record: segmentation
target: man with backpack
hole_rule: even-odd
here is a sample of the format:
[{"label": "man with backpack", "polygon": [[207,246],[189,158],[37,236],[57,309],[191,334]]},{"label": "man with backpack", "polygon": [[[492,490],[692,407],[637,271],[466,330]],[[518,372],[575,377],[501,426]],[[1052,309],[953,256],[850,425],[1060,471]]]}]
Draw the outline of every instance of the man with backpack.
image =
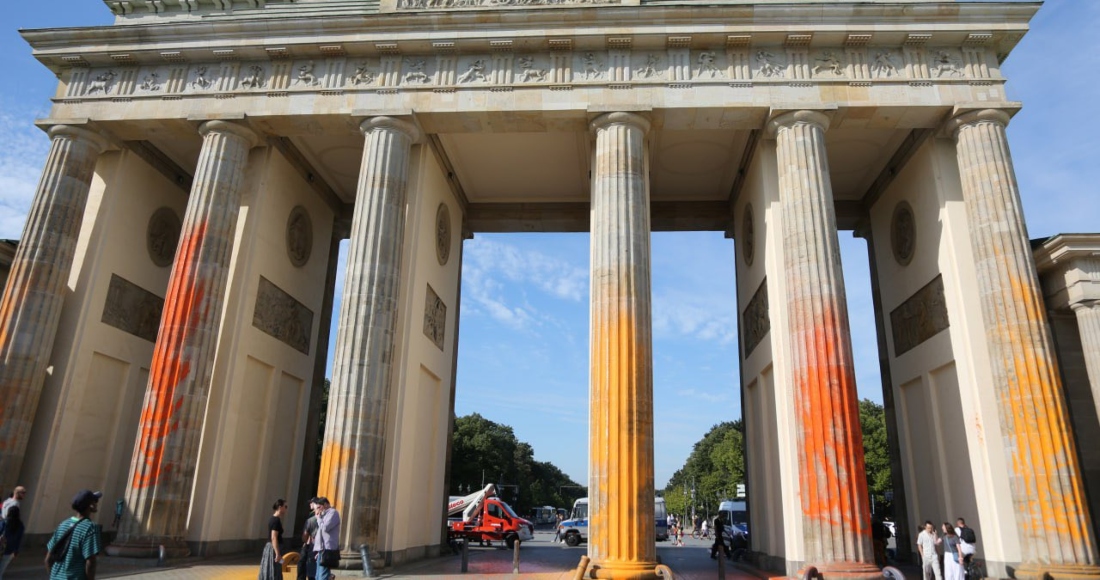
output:
[{"label": "man with backpack", "polygon": [[101,527],[89,518],[98,511],[98,504],[103,493],[82,490],[74,496],[71,506],[77,515],[61,522],[47,544],[46,566],[51,580],[94,580],[96,571],[96,557],[102,549],[101,538]]},{"label": "man with backpack", "polygon": [[967,526],[963,517],[958,517],[956,523],[956,533],[960,540],[959,548],[963,558],[963,569],[966,570],[972,559],[976,551],[976,535],[973,529]]}]

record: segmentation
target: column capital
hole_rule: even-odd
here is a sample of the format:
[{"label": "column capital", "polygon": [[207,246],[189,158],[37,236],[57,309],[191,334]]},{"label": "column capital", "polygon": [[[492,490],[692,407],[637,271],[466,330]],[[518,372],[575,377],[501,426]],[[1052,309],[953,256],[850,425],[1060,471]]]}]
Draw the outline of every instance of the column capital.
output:
[{"label": "column capital", "polygon": [[1075,312],[1094,309],[1095,308],[1100,308],[1100,300],[1092,299],[1082,299],[1084,300],[1079,300],[1070,304],[1070,308]]},{"label": "column capital", "polygon": [[619,124],[624,124],[633,126],[640,129],[644,133],[648,133],[651,126],[650,121],[645,117],[636,113],[624,112],[613,112],[600,115],[591,121],[589,126],[591,131],[595,133],[601,129],[610,125]]},{"label": "column capital", "polygon": [[992,123],[1006,128],[1011,118],[1011,113],[1003,109],[988,108],[984,109],[971,110],[959,113],[948,120],[944,127],[946,133],[950,134],[952,138],[957,139],[960,131],[964,128],[984,123]]},{"label": "column capital", "polygon": [[85,141],[91,144],[96,150],[97,155],[102,153],[110,147],[110,142],[103,136],[91,130],[73,125],[61,124],[51,126],[48,130],[48,134],[52,140],[60,136],[64,136]]},{"label": "column capital", "polygon": [[422,133],[418,127],[413,122],[396,117],[386,116],[373,116],[361,122],[360,127],[361,132],[365,135],[376,129],[387,129],[405,134],[409,138],[412,143],[416,143],[420,140]]},{"label": "column capital", "polygon": [[767,123],[767,127],[768,135],[774,138],[781,129],[793,127],[798,124],[810,124],[818,126],[823,131],[827,131],[831,123],[831,117],[822,111],[808,110],[796,110],[777,114],[771,117]]},{"label": "column capital", "polygon": [[247,142],[250,149],[259,145],[263,142],[258,135],[250,129],[237,123],[221,120],[212,120],[201,123],[198,132],[205,137],[208,133],[213,132],[227,133],[242,138]]}]

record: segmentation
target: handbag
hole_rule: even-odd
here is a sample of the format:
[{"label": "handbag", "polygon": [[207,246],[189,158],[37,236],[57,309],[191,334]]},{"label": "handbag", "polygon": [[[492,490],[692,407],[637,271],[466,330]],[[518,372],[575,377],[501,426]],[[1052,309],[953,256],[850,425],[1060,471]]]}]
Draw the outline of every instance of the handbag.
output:
[{"label": "handbag", "polygon": [[322,550],[318,559],[319,564],[324,567],[330,569],[338,567],[340,559],[340,554],[339,550],[327,550]]}]

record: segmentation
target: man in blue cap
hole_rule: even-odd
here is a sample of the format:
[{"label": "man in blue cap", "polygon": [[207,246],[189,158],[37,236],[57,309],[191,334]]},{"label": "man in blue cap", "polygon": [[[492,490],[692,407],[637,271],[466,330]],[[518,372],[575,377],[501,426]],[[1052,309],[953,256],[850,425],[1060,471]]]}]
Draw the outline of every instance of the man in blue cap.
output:
[{"label": "man in blue cap", "polygon": [[71,506],[77,515],[69,518],[60,523],[47,545],[46,565],[52,580],[95,580],[96,557],[102,549],[101,538],[101,527],[89,518],[97,512],[102,493],[83,489],[74,496]]}]

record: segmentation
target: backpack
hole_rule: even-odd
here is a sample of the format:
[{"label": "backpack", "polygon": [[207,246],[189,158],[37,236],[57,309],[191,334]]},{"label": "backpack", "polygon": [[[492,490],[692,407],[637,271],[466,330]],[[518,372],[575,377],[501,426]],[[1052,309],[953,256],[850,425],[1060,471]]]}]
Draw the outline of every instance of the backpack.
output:
[{"label": "backpack", "polygon": [[960,538],[965,542],[969,544],[976,544],[976,535],[972,528],[968,527],[963,527],[960,531]]}]

